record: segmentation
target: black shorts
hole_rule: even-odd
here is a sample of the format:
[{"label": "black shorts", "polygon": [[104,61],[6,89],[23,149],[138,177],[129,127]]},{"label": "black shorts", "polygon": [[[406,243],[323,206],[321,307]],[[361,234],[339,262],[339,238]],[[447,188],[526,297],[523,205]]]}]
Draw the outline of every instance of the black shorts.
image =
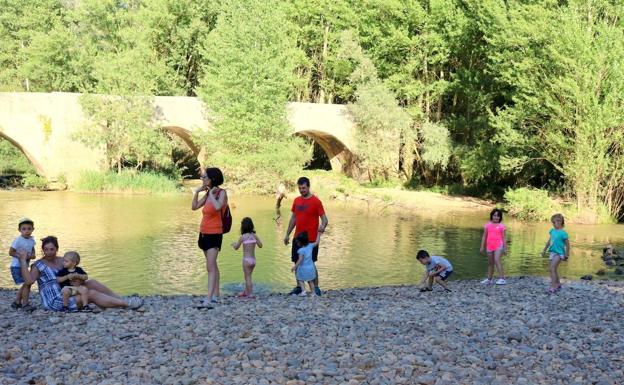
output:
[{"label": "black shorts", "polygon": [[223,238],[223,234],[206,234],[200,233],[198,240],[198,247],[205,251],[215,248],[219,250],[221,249],[222,245]]},{"label": "black shorts", "polygon": [[[299,257],[297,252],[300,247],[296,245],[298,244],[293,240],[292,244],[291,253],[291,262],[296,263]],[[317,263],[318,253],[318,245],[313,248],[312,255],[312,260]]]},{"label": "black shorts", "polygon": [[437,274],[443,281],[446,281],[450,276],[453,272],[454,271],[449,271],[445,270]]}]

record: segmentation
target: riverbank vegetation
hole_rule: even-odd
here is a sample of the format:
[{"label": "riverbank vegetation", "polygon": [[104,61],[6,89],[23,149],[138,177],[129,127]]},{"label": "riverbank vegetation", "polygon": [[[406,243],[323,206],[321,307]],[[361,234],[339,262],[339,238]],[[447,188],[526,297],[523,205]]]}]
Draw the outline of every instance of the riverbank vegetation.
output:
[{"label": "riverbank vegetation", "polygon": [[86,96],[82,106],[95,123],[75,139],[107,151],[110,169],[120,173],[125,169],[154,171],[176,169],[170,135],[153,120],[151,95],[198,95],[207,105],[213,128],[197,134],[194,140],[205,149],[199,161],[221,166],[232,181],[258,191],[270,191],[279,180],[292,179],[307,165],[315,163],[311,139],[289,136],[283,104],[287,101],[347,104],[358,124],[353,177],[371,185],[401,184],[410,188],[463,191],[498,200],[507,199],[510,211],[528,219],[543,219],[556,209],[587,223],[624,217],[624,39],[624,6],[615,0],[526,1],[512,0],[389,0],[381,2],[350,0],[269,0],[260,2],[197,0],[85,0],[81,1],[35,0],[27,2],[5,0],[0,25],[0,91],[58,91],[119,95],[115,98]]},{"label": "riverbank vegetation", "polygon": [[78,191],[87,192],[101,192],[124,193],[138,194],[157,193],[175,193],[181,191],[181,186],[174,180],[162,174],[147,172],[139,172],[131,170],[125,170],[119,173],[115,172],[110,172],[86,171],[82,172],[75,184],[74,189]]}]

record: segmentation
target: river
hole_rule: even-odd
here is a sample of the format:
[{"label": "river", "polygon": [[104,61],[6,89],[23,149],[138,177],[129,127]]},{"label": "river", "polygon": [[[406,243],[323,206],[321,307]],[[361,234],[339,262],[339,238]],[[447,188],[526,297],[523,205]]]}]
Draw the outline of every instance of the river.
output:
[{"label": "river", "polygon": [[[144,196],[84,194],[68,192],[44,192],[0,191],[0,242],[7,253],[12,240],[18,235],[17,222],[23,216],[34,220],[38,256],[41,256],[39,239],[47,235],[59,236],[61,251],[78,250],[82,257],[82,266],[92,278],[98,279],[122,294],[200,294],[205,292],[207,277],[203,255],[196,245],[200,211],[190,211],[191,195]],[[322,242],[318,265],[321,288],[326,289],[403,284],[413,284],[420,279],[423,268],[414,258],[417,250],[423,248],[434,254],[446,256],[454,266],[454,279],[483,278],[487,267],[486,258],[478,253],[483,224],[487,221],[488,211],[423,212],[416,214],[384,212],[341,202],[324,202],[330,225]],[[258,264],[253,276],[258,291],[284,291],[294,283],[289,256],[290,250],[282,242],[288,219],[291,200],[285,200],[281,224],[274,221],[274,200],[267,197],[231,196],[234,223],[232,231],[224,237],[224,249],[219,256],[222,287],[225,292],[233,292],[242,288],[241,251],[236,252],[228,245],[237,239],[240,219],[250,215],[265,246],[257,251]],[[624,247],[624,225],[581,225],[569,224],[566,228],[570,235],[572,250],[570,260],[561,265],[560,271],[564,277],[575,278],[602,268],[601,248],[608,243]],[[502,259],[508,275],[547,275],[548,259],[539,255],[548,236],[549,223],[524,223],[505,217],[504,222],[508,228],[509,254]],[[11,258],[5,254],[4,273],[0,274],[0,287],[14,287],[8,268]]]}]

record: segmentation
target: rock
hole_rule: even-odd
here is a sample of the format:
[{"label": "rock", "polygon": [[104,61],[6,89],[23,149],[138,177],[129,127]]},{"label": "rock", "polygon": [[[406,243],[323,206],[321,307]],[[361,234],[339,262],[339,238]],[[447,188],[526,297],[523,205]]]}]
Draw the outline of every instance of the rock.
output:
[{"label": "rock", "polygon": [[589,274],[588,275],[584,275],[581,277],[580,278],[581,280],[585,280],[589,281],[593,279],[593,276]]},{"label": "rock", "polygon": [[436,383],[436,379],[434,376],[430,375],[422,375],[424,376],[419,376],[415,381],[416,384],[425,385],[432,385]]},{"label": "rock", "polygon": [[516,341],[521,343],[524,337],[524,333],[522,333],[518,331],[512,331],[512,332],[508,334],[507,339],[508,342]]}]

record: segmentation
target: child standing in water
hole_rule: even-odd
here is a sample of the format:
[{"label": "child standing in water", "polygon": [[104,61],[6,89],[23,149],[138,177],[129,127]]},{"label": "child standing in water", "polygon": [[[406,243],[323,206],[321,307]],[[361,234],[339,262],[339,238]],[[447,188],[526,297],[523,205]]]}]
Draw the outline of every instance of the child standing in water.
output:
[{"label": "child standing in water", "polygon": [[241,220],[241,236],[238,241],[231,244],[234,249],[238,250],[242,244],[243,248],[243,258],[242,263],[245,281],[245,290],[238,297],[255,299],[253,292],[252,273],[256,265],[255,250],[256,245],[260,248],[262,248],[262,243],[260,239],[256,234],[252,218],[246,217]]},{"label": "child standing in water", "polygon": [[[503,219],[503,214],[500,209],[494,208],[490,214],[490,220],[484,227],[484,231],[481,244],[480,252],[482,253],[487,252],[488,262],[488,277],[481,282],[483,284],[490,284],[495,283],[498,285],[504,285],[506,282],[502,265],[501,260],[502,255],[506,252],[506,227],[501,223]],[[495,266],[500,278],[494,282],[493,277]]]},{"label": "child standing in water", "polygon": [[568,259],[570,250],[570,246],[568,234],[563,228],[565,224],[563,214],[556,214],[551,217],[551,221],[554,227],[549,231],[549,238],[542,253],[543,255],[548,251],[549,253],[551,285],[547,292],[551,294],[561,289],[561,285],[557,271],[559,263]]},{"label": "child standing in water", "polygon": [[297,281],[301,289],[299,296],[306,296],[307,294],[305,290],[305,282],[307,282],[313,297],[316,297],[314,280],[317,276],[316,268],[312,258],[313,250],[320,242],[320,233],[319,233],[315,242],[310,244],[307,231],[305,231],[296,236],[296,241],[299,248],[297,251],[298,256],[298,260],[292,268],[291,271],[295,272]]}]

